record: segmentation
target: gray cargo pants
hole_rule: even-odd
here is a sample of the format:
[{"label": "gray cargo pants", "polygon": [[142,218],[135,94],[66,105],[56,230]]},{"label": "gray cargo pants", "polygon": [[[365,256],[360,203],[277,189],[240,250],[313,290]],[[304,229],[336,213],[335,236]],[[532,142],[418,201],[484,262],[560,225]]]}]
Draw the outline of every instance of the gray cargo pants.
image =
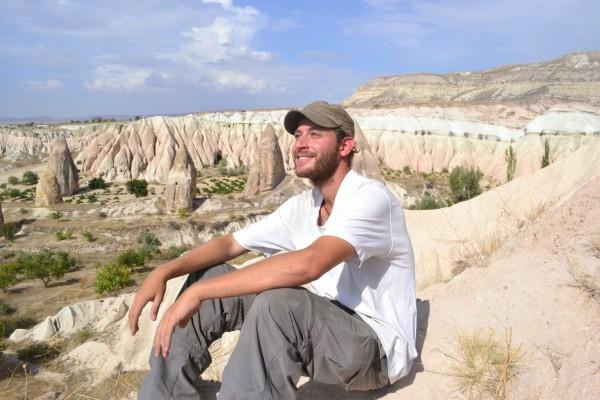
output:
[{"label": "gray cargo pants", "polygon": [[[388,384],[386,355],[374,331],[357,315],[342,306],[301,288],[285,288],[265,291],[260,294],[204,301],[185,329],[177,327],[173,335],[170,352],[168,358],[150,356],[151,370],[146,376],[138,396],[139,400],[160,399],[200,399],[197,389],[200,373],[212,362],[207,348],[225,332],[241,329],[240,338],[223,373],[223,381],[218,396],[219,400],[240,399],[295,399],[297,390],[296,385],[302,373],[319,382],[339,385],[348,390],[367,390],[379,388]],[[234,270],[230,265],[222,264],[189,275],[181,292],[203,277],[216,276]]]}]

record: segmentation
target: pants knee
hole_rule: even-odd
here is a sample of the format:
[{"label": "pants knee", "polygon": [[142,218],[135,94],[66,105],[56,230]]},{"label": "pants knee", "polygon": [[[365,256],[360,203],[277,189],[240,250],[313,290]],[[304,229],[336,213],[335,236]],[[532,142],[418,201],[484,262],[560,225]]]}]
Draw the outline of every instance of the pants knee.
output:
[{"label": "pants knee", "polygon": [[306,290],[299,288],[279,288],[265,291],[257,295],[252,304],[251,309],[251,314],[260,317],[269,316],[275,319],[284,318],[291,313],[296,314],[300,312],[304,312],[309,306],[309,298]]}]

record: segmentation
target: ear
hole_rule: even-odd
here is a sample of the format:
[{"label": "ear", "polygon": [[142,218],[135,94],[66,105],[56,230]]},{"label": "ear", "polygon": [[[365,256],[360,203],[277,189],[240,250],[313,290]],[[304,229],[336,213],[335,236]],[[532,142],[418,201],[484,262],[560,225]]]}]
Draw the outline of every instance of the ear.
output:
[{"label": "ear", "polygon": [[340,155],[344,157],[345,157],[352,153],[353,150],[355,145],[355,139],[351,137],[347,136],[343,138],[342,139],[340,145]]}]

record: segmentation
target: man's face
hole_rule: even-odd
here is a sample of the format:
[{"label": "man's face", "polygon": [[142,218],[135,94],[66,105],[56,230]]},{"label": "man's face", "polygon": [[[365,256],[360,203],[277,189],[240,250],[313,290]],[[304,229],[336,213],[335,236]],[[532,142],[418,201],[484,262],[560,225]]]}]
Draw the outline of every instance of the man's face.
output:
[{"label": "man's face", "polygon": [[328,179],[335,171],[340,161],[338,143],[335,130],[321,127],[306,119],[302,119],[299,124],[294,134],[295,140],[293,147],[293,153],[296,175],[304,178],[308,178],[315,183]]}]

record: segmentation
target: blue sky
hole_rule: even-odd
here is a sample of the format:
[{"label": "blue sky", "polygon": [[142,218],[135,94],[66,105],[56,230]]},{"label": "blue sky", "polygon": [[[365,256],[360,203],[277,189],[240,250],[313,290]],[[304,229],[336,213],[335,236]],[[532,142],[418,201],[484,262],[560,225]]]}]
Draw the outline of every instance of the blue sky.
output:
[{"label": "blue sky", "polygon": [[126,115],[177,114],[197,111],[300,106],[317,98],[337,102],[347,97],[362,83],[373,77],[411,72],[444,72],[478,70],[504,64],[544,61],[573,51],[600,50],[600,0],[347,0],[287,2],[280,1],[202,0],[96,0],[56,0],[52,1],[0,0],[0,118],[41,116],[72,118],[115,114]]}]

